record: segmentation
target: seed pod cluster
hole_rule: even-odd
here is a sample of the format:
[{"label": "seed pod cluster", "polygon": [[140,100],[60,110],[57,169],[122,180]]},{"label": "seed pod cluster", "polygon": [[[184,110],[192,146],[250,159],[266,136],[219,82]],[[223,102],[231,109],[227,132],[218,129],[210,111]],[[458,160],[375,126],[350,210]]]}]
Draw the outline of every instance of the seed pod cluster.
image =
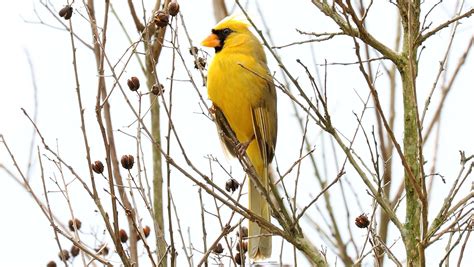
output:
[{"label": "seed pod cluster", "polygon": [[104,244],[101,245],[94,250],[100,254],[100,255],[104,256],[108,255],[109,251],[109,248]]},{"label": "seed pod cluster", "polygon": [[219,254],[223,253],[224,250],[222,245],[223,244],[219,243],[217,245],[213,247],[212,251],[217,254]]},{"label": "seed pod cluster", "polygon": [[237,233],[237,238],[238,236],[236,247],[236,253],[234,257],[234,259],[235,263],[239,265],[243,265],[245,261],[246,257],[245,255],[248,249],[248,242],[243,240],[248,237],[248,228],[244,226],[240,227]]},{"label": "seed pod cluster", "polygon": [[[142,230],[143,230],[143,236],[144,234],[145,238],[149,238],[147,237],[149,236],[151,232],[151,228],[148,226],[144,226]],[[141,235],[138,231],[137,233],[137,239],[140,240],[141,240]]]},{"label": "seed pod cluster", "polygon": [[189,53],[192,55],[197,55],[197,54],[199,50],[197,47],[193,46],[190,48],[189,49]]},{"label": "seed pod cluster", "polygon": [[241,264],[245,263],[246,256],[245,255],[240,253],[241,252],[239,252],[235,254],[234,259],[236,264],[239,265],[243,265]]},{"label": "seed pod cluster", "polygon": [[233,179],[229,179],[226,183],[225,187],[226,191],[231,192],[233,192],[238,189],[239,185],[239,184],[236,180],[232,178]]},{"label": "seed pod cluster", "polygon": [[58,14],[59,16],[64,18],[65,20],[69,20],[72,16],[73,12],[73,8],[69,5],[68,5],[64,7],[58,12]]},{"label": "seed pod cluster", "polygon": [[152,229],[148,226],[145,226],[143,229],[143,231],[146,239],[150,234],[151,230]]},{"label": "seed pod cluster", "polygon": [[239,238],[243,239],[248,237],[248,228],[244,226],[242,226],[237,233],[237,237],[241,237]]},{"label": "seed pod cluster", "polygon": [[132,168],[134,164],[134,157],[131,155],[123,155],[121,158],[121,163],[122,167],[128,170],[132,169]]},{"label": "seed pod cluster", "polygon": [[77,229],[78,231],[81,227],[82,223],[79,219],[75,218],[74,220],[70,219],[68,222],[68,226],[70,230],[71,231],[75,231]]},{"label": "seed pod cluster", "polygon": [[78,247],[74,245],[73,244],[70,250],[72,256],[75,257],[79,254],[80,250],[79,247]]},{"label": "seed pod cluster", "polygon": [[155,12],[154,20],[154,24],[155,23],[157,27],[165,27],[168,25],[169,21],[169,14],[166,12],[162,10]]},{"label": "seed pod cluster", "polygon": [[140,87],[140,82],[138,78],[134,76],[132,77],[131,78],[127,80],[127,84],[130,90],[133,91],[137,91]]},{"label": "seed pod cluster", "polygon": [[67,250],[63,250],[59,252],[58,256],[62,262],[63,260],[64,262],[69,260],[70,256],[69,251]]},{"label": "seed pod cluster", "polygon": [[365,214],[361,214],[355,219],[355,223],[357,227],[362,228],[367,228],[369,226],[370,222],[370,221],[366,215]]},{"label": "seed pod cluster", "polygon": [[124,229],[120,229],[119,234],[120,240],[122,243],[126,243],[128,241],[128,237],[127,233]]},{"label": "seed pod cluster", "polygon": [[178,2],[174,0],[170,2],[168,6],[168,13],[172,16],[176,16],[178,14],[180,7],[178,3],[176,3]]},{"label": "seed pod cluster", "polygon": [[203,69],[206,65],[207,63],[205,59],[201,57],[198,57],[197,60],[194,61],[194,68],[197,69]]},{"label": "seed pod cluster", "polygon": [[96,173],[98,174],[102,174],[104,170],[104,166],[102,162],[98,160],[94,162],[91,166],[92,170]]},{"label": "seed pod cluster", "polygon": [[242,253],[246,253],[248,249],[248,243],[245,241],[239,241],[241,242],[237,242],[236,249],[238,252]]},{"label": "seed pod cluster", "polygon": [[152,92],[153,94],[158,96],[162,95],[165,91],[164,86],[161,84],[154,84],[152,87]]}]

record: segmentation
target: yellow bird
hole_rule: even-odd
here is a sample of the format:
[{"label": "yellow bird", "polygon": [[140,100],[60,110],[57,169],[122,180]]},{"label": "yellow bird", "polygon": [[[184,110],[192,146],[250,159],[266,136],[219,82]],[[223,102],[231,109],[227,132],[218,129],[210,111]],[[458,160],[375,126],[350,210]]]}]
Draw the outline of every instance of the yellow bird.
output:
[{"label": "yellow bird", "polygon": [[[273,158],[277,136],[277,107],[275,87],[268,69],[265,53],[260,42],[250,30],[248,22],[238,19],[233,15],[222,20],[212,29],[212,33],[202,42],[203,46],[215,48],[215,55],[209,67],[207,80],[208,96],[212,102],[218,128],[225,134],[222,140],[229,152],[235,156],[238,150],[226,136],[231,132],[222,124],[226,122],[240,143],[240,149],[246,152],[258,175],[259,180],[268,191],[269,189],[269,166]],[[249,222],[249,237],[248,249],[250,258],[254,260],[260,260],[271,257],[272,247],[271,235],[256,223]],[[267,202],[249,179],[249,209],[270,222],[270,209]]]}]

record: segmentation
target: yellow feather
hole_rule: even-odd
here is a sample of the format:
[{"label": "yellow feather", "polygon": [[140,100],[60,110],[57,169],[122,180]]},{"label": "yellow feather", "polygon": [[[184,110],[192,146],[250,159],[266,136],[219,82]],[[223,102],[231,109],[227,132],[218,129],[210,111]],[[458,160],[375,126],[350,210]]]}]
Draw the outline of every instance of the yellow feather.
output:
[{"label": "yellow feather", "polygon": [[235,29],[247,29],[251,25],[243,14],[236,14],[234,15],[230,15],[224,18],[214,26],[214,29],[220,29],[228,27],[231,27]]},{"label": "yellow feather", "polygon": [[[240,143],[244,144],[250,142],[246,152],[256,171],[262,184],[268,189],[269,177],[268,171],[269,165],[273,158],[277,134],[276,92],[266,63],[265,53],[261,44],[248,28],[248,22],[231,17],[223,20],[215,26],[214,30],[222,30],[227,28],[233,31],[225,39],[223,47],[215,56],[209,67],[207,83],[208,95],[214,106],[221,110]],[[258,236],[249,240],[249,254],[252,259],[263,259],[271,256],[271,238],[265,230],[259,227],[256,223],[249,222],[249,236]],[[269,205],[249,180],[249,209],[269,221],[270,217]]]}]

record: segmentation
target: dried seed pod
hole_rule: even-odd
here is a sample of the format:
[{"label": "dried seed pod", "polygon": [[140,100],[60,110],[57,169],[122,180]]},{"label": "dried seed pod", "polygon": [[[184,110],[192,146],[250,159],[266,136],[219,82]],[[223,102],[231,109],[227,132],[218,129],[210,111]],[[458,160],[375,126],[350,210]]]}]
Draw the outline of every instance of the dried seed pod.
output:
[{"label": "dried seed pod", "polygon": [[82,223],[79,219],[75,218],[74,220],[70,219],[68,222],[68,224],[70,231],[75,231],[75,229],[79,230],[81,227]]},{"label": "dried seed pod", "polygon": [[135,76],[131,77],[131,78],[127,80],[127,84],[130,90],[133,91],[137,91],[139,89],[140,85],[139,79],[136,77]]},{"label": "dried seed pod", "polygon": [[194,61],[194,68],[196,69],[200,69],[201,67],[201,69],[205,67],[207,63],[205,59],[201,57],[198,57],[198,59]]},{"label": "dried seed pod", "polygon": [[67,250],[64,250],[60,251],[58,255],[61,261],[68,261],[70,257],[69,251]]},{"label": "dried seed pod", "polygon": [[154,21],[157,26],[160,27],[165,27],[168,25],[169,19],[169,15],[167,12],[160,10],[155,13]]},{"label": "dried seed pod", "polygon": [[70,250],[72,256],[75,257],[79,254],[80,250],[79,247],[78,247],[74,245],[73,245]]},{"label": "dried seed pod", "polygon": [[237,242],[236,248],[237,252],[246,253],[248,249],[248,243],[244,241],[240,242]]},{"label": "dried seed pod", "polygon": [[132,169],[132,168],[134,164],[134,157],[131,155],[123,155],[121,158],[121,163],[122,167],[128,170]]},{"label": "dried seed pod", "polygon": [[173,2],[169,3],[168,7],[168,11],[171,16],[176,16],[178,13],[180,8],[179,4],[175,1],[171,1]]},{"label": "dried seed pod", "polygon": [[109,249],[106,245],[102,250],[102,253],[101,254],[105,256],[109,254]]},{"label": "dried seed pod", "polygon": [[242,265],[245,261],[245,255],[240,253],[236,253],[234,257],[235,263],[239,265]]},{"label": "dried seed pod", "polygon": [[232,178],[233,179],[229,179],[226,183],[225,187],[226,191],[231,192],[231,191],[233,192],[238,189],[239,185],[239,184],[236,180]]},{"label": "dried seed pod", "polygon": [[248,228],[244,226],[242,226],[237,233],[237,236],[241,238],[242,239],[247,238],[248,236]]},{"label": "dried seed pod", "polygon": [[104,244],[101,245],[97,248],[94,250],[97,252],[101,255],[105,256],[108,255],[109,251],[109,248]]},{"label": "dried seed pod", "polygon": [[91,165],[92,169],[95,173],[99,174],[103,173],[104,169],[104,166],[102,162],[98,160],[96,161]]},{"label": "dried seed pod", "polygon": [[61,18],[62,16],[65,20],[69,20],[72,16],[73,12],[73,8],[69,5],[68,5],[64,7],[58,12],[58,13]]},{"label": "dried seed pod", "polygon": [[369,226],[370,222],[370,221],[366,215],[365,214],[361,214],[355,219],[355,223],[357,227],[362,228],[367,228]]},{"label": "dried seed pod", "polygon": [[164,86],[161,84],[154,84],[152,87],[152,92],[153,94],[158,96],[164,93],[165,89],[164,91]]},{"label": "dried seed pod", "polygon": [[120,229],[119,233],[120,241],[123,243],[127,242],[128,238],[127,232],[123,229]]},{"label": "dried seed pod", "polygon": [[149,226],[145,226],[143,229],[143,233],[144,233],[146,239],[150,234],[151,230],[151,228]]},{"label": "dried seed pod", "polygon": [[47,267],[56,267],[57,265],[55,261],[51,261],[47,263]]},{"label": "dried seed pod", "polygon": [[222,245],[220,244],[222,243],[217,243],[217,245],[213,247],[212,251],[217,254],[219,254],[223,253],[224,250]]},{"label": "dried seed pod", "polygon": [[192,55],[196,54],[197,56],[198,51],[199,51],[197,47],[193,46],[190,48],[189,49],[189,53]]}]

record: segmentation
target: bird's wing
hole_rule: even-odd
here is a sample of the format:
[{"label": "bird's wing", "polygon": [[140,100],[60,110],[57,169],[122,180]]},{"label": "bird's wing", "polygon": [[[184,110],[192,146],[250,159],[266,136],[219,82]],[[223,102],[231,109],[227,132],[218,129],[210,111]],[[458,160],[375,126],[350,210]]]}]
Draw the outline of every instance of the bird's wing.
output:
[{"label": "bird's wing", "polygon": [[273,84],[269,80],[266,84],[267,86],[265,93],[266,97],[262,97],[263,101],[259,102],[257,106],[252,107],[252,120],[254,131],[255,138],[258,144],[263,161],[266,164],[270,164],[273,158],[275,149],[277,134],[277,121],[276,104],[275,89]]}]

